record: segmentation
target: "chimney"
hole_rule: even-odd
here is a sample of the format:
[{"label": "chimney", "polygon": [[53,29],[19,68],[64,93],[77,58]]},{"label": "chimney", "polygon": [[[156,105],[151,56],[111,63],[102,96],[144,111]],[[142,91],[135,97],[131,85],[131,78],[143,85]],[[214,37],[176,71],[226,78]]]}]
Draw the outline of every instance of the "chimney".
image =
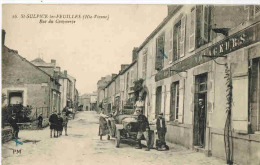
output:
[{"label": "chimney", "polygon": [[130,65],[128,64],[122,64],[121,67],[121,71],[122,71],[128,67]]},{"label": "chimney", "polygon": [[134,47],[133,51],[132,52],[132,62],[136,61],[137,59],[137,55],[138,47]]},{"label": "chimney", "polygon": [[58,72],[60,72],[60,68],[61,69],[58,65],[55,70]]},{"label": "chimney", "polygon": [[114,77],[118,74],[112,74],[112,80]]},{"label": "chimney", "polygon": [[67,70],[64,70],[64,76],[67,77]]},{"label": "chimney", "polygon": [[5,37],[6,33],[5,30],[2,29],[2,45],[6,44],[5,43]]},{"label": "chimney", "polygon": [[51,64],[57,65],[56,64],[56,60],[55,59],[51,59]]}]

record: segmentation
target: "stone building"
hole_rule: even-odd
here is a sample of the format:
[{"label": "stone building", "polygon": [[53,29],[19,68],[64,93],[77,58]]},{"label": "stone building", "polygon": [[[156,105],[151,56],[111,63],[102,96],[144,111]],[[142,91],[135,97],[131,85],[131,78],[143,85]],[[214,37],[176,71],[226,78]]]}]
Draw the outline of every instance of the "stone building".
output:
[{"label": "stone building", "polygon": [[60,90],[61,94],[61,98],[60,107],[62,111],[65,107],[69,107],[71,98],[70,97],[69,91],[71,91],[70,86],[71,88],[71,81],[68,77],[67,74],[67,70],[64,70],[63,74],[61,71],[60,74],[59,78],[59,82],[61,85]]},{"label": "stone building", "polygon": [[[168,141],[180,144],[188,148],[202,151],[207,155],[211,155],[225,159],[230,152],[232,156],[231,161],[240,164],[259,164],[260,136],[259,137],[260,123],[260,87],[259,83],[260,49],[260,6],[233,6],[201,5],[178,5],[169,7],[168,15],[162,22],[147,38],[139,47],[137,51],[138,55],[138,79],[144,79],[144,88],[147,93],[145,100],[145,107],[148,118],[151,122],[162,111],[167,122],[168,131],[166,137]],[[231,138],[224,138],[224,131],[227,126],[231,127]],[[226,92],[231,87],[226,85],[227,79],[226,74],[230,78],[232,86],[231,93]],[[231,94],[233,98],[231,104],[226,104],[230,101],[225,97]],[[228,118],[227,112],[228,106],[231,106],[231,111],[229,111],[232,115]],[[233,145],[228,147],[225,144]],[[199,99],[203,104],[199,104]]]},{"label": "stone building", "polygon": [[97,83],[97,104],[98,110],[100,110],[100,106],[103,104],[103,101],[105,97],[105,86],[110,82],[112,77],[109,75],[105,76],[107,77],[102,77]]},{"label": "stone building", "polygon": [[60,85],[58,81],[57,77],[54,76],[39,68],[18,54],[18,51],[13,50],[9,48],[2,44],[2,91],[6,96],[7,98],[2,105],[21,104],[25,106],[29,105],[33,107],[32,113],[32,117],[36,119],[36,112],[35,114],[36,109],[40,109],[43,114],[46,118],[54,109],[58,110],[59,108],[60,93],[59,90]]},{"label": "stone building", "polygon": [[82,107],[83,109],[81,110],[90,111],[95,111],[97,108],[97,93],[95,92],[91,93],[89,93],[81,95],[79,98],[79,105],[84,106]]}]

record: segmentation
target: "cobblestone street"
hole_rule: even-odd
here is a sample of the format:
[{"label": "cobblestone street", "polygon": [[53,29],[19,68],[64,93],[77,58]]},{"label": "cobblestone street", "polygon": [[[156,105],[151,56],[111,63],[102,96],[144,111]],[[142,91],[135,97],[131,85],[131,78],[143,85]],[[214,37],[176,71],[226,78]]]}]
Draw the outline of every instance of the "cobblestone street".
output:
[{"label": "cobblestone street", "polygon": [[[62,136],[58,138],[49,138],[49,126],[43,130],[21,130],[19,135],[21,139],[18,140],[24,142],[23,145],[16,146],[14,140],[2,145],[2,165],[17,164],[15,165],[24,164],[28,164],[41,165],[50,164],[48,165],[79,164],[89,165],[96,164],[125,164],[125,165],[129,164],[134,165],[157,164],[186,165],[204,164],[217,165],[225,164],[225,161],[212,157],[207,157],[203,154],[192,151],[178,145],[170,144],[170,151],[160,152],[153,150],[148,152],[143,149],[141,150],[137,150],[132,146],[128,144],[121,144],[120,148],[116,148],[114,139],[100,141],[98,135],[98,115],[94,112],[88,112],[84,111],[77,114],[74,120],[70,120],[69,123],[68,130],[69,136]],[[21,150],[21,153],[13,153],[12,149]]]}]

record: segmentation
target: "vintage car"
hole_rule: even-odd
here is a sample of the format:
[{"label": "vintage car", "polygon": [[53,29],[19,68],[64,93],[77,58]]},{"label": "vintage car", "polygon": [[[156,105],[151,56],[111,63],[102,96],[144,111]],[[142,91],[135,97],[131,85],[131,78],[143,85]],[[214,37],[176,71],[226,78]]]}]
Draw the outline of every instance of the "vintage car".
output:
[{"label": "vintage car", "polygon": [[[122,141],[123,140],[132,140],[136,141],[138,128],[137,117],[136,115],[132,115],[128,113],[124,113],[120,114],[114,119],[109,118],[108,121],[108,126],[111,131],[110,132],[111,137],[115,137],[116,143],[116,147],[119,148],[120,144]],[[153,148],[154,142],[154,131],[150,129],[149,134],[150,148]],[[144,140],[144,137],[142,137],[142,140]],[[133,111],[132,112],[133,114]]]}]

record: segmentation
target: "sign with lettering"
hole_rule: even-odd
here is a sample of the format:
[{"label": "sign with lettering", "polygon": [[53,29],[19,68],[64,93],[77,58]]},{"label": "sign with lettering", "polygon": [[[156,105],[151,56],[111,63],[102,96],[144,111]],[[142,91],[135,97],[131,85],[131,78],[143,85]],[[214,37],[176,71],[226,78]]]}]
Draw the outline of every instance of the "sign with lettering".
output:
[{"label": "sign with lettering", "polygon": [[[212,60],[212,58],[202,56],[203,55],[208,55],[213,57],[216,56],[223,56],[227,55],[227,54],[249,45],[257,42],[260,41],[260,23],[257,23],[257,24],[250,27],[234,34],[228,37],[228,38],[218,42],[215,44],[179,62],[166,69],[163,70],[156,74],[155,79],[155,81],[159,81],[163,79],[167,78],[175,74],[177,73],[171,70],[185,71],[199,65],[209,61]],[[215,59],[218,57],[214,57],[213,59]]]}]

